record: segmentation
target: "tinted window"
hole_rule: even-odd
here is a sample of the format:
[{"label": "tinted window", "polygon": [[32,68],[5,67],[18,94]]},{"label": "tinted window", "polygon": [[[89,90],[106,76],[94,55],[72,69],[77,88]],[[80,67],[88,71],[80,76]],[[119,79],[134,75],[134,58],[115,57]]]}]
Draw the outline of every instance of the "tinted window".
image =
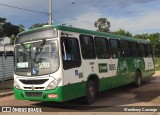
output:
[{"label": "tinted window", "polygon": [[81,60],[78,41],[76,38],[64,37],[62,37],[61,40],[61,47],[62,51],[63,65],[64,69],[68,69],[76,67],[79,67],[81,64]]},{"label": "tinted window", "polygon": [[147,50],[147,55],[148,57],[152,57],[153,55],[151,44],[146,44]]},{"label": "tinted window", "polygon": [[131,56],[136,57],[140,56],[139,55],[138,44],[135,42],[131,42],[130,45],[130,50]]},{"label": "tinted window", "polygon": [[80,35],[80,41],[81,47],[82,57],[85,59],[95,59],[96,58],[94,44],[93,37],[92,36],[84,35]]},{"label": "tinted window", "polygon": [[120,56],[119,47],[119,40],[114,39],[110,39],[110,44],[112,55],[113,58],[118,58]]},{"label": "tinted window", "polygon": [[96,49],[97,58],[101,59],[105,59],[110,58],[110,56],[108,44],[108,39],[100,37],[95,37],[95,41]]},{"label": "tinted window", "polygon": [[121,40],[120,44],[121,42],[121,56],[124,57],[129,57],[130,55],[129,45],[128,41],[122,40]]},{"label": "tinted window", "polygon": [[139,56],[141,57],[145,57],[145,48],[143,43],[139,43]]}]

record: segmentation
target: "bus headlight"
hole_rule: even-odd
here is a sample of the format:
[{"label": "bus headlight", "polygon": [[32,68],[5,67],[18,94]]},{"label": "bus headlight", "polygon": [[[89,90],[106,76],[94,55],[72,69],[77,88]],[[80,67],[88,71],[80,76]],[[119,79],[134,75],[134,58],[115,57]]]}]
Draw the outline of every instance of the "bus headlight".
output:
[{"label": "bus headlight", "polygon": [[14,85],[17,89],[21,89],[19,85],[16,81],[14,81]]},{"label": "bus headlight", "polygon": [[46,89],[48,90],[53,89],[55,89],[58,85],[57,81],[55,80],[53,80],[47,87]]}]

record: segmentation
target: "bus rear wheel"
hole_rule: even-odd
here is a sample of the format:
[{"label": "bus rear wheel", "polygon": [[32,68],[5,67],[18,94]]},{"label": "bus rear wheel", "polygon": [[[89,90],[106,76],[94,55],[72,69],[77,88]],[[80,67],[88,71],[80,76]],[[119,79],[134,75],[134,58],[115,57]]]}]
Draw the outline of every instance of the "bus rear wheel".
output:
[{"label": "bus rear wheel", "polygon": [[90,104],[94,103],[96,96],[96,90],[94,81],[90,80],[89,79],[87,86],[87,94],[84,101],[85,101],[86,104]]},{"label": "bus rear wheel", "polygon": [[140,87],[142,83],[141,73],[138,71],[136,71],[135,76],[135,85],[136,87]]}]

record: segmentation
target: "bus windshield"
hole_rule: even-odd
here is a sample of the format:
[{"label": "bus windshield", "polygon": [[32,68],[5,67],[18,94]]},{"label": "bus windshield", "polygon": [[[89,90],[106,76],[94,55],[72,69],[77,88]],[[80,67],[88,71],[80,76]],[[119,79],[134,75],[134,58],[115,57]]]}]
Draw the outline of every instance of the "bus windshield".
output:
[{"label": "bus windshield", "polygon": [[18,45],[15,48],[16,57],[15,58],[15,74],[19,75],[28,76],[33,76],[49,74],[54,72],[58,69],[59,65],[58,50],[57,42],[56,40],[52,41],[54,40],[50,41],[46,41],[42,43],[42,41],[37,42],[29,43]]}]

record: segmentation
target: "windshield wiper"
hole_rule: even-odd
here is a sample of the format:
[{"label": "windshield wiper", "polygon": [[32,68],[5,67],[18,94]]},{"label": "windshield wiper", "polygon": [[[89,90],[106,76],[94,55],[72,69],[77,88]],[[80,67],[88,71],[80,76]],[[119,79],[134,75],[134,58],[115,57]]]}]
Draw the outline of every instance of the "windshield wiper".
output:
[{"label": "windshield wiper", "polygon": [[47,40],[43,39],[41,44],[40,45],[36,47],[35,58],[32,60],[36,63],[38,63],[42,61],[42,60],[37,61],[36,59],[39,54],[40,54],[43,49],[44,44],[45,46],[46,41]]},{"label": "windshield wiper", "polygon": [[38,55],[40,54],[43,49],[43,47],[45,44],[46,40],[43,39],[41,44],[40,45],[36,47],[36,51],[35,54]]}]

